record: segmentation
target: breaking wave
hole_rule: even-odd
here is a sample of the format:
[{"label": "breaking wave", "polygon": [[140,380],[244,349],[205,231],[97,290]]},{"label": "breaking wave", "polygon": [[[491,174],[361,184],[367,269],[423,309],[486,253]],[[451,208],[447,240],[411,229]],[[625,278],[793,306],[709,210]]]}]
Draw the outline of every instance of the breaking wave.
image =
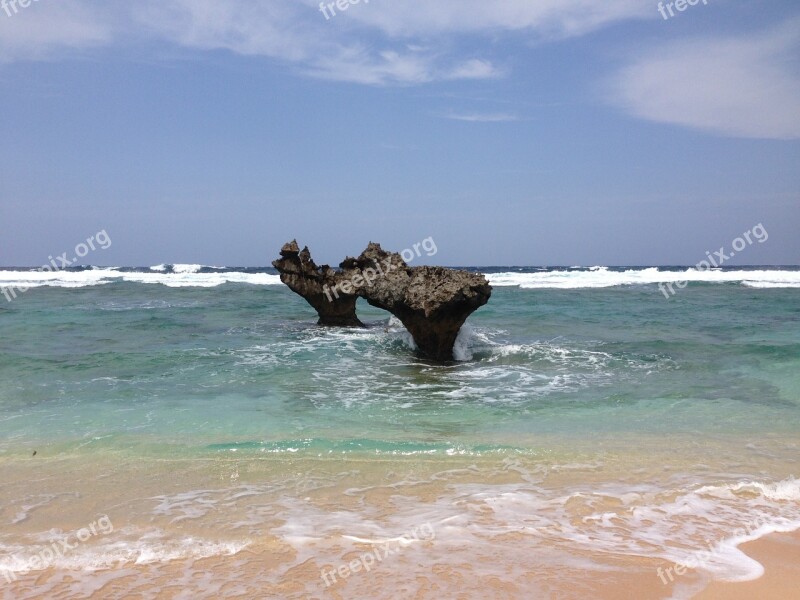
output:
[{"label": "breaking wave", "polygon": [[[800,288],[800,269],[791,268],[749,269],[716,269],[705,271],[655,267],[626,269],[596,266],[589,268],[574,268],[565,269],[513,267],[474,269],[485,273],[490,283],[497,287],[517,287],[525,289],[574,289],[601,288],[683,282],[721,283],[736,284],[756,288]],[[54,287],[75,288],[97,286],[122,281],[143,284],[159,284],[171,287],[215,287],[223,284],[280,285],[280,279],[273,268],[240,268],[207,266],[196,264],[160,264],[145,268],[102,267],[72,268],[54,272],[44,272],[34,269],[0,269],[0,287]]]}]

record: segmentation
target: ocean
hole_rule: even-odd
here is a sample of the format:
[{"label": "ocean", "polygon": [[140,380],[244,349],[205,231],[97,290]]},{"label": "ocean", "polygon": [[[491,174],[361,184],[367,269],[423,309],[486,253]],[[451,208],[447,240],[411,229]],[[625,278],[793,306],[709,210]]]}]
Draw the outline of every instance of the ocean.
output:
[{"label": "ocean", "polygon": [[0,269],[0,285],[17,297],[0,296],[0,593],[6,598],[435,598],[578,598],[631,576],[652,578],[656,597],[690,598],[712,580],[740,581],[759,577],[764,567],[737,549],[740,542],[800,528],[800,304],[799,267],[722,268],[701,272],[680,267],[482,267],[494,289],[490,303],[472,315],[459,336],[454,363],[436,364],[414,355],[412,339],[393,317],[360,301],[358,313],[366,329],[318,328],[313,309],[282,285],[274,269],[162,265],[150,268],[80,268],[51,273],[22,269]]}]

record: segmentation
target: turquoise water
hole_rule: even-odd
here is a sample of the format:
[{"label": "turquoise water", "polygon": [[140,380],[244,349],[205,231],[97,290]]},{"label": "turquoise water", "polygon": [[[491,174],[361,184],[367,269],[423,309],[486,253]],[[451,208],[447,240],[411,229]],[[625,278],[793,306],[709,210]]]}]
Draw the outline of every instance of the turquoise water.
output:
[{"label": "turquoise water", "polygon": [[365,331],[317,328],[313,310],[284,287],[228,284],[211,288],[171,287],[123,282],[84,288],[36,288],[0,308],[3,347],[0,358],[0,453],[13,454],[45,448],[73,448],[90,443],[163,447],[200,452],[227,446],[263,450],[308,446],[362,449],[527,447],[538,435],[589,436],[615,431],[672,432],[800,431],[800,292],[796,289],[754,289],[731,284],[694,284],[668,301],[652,286],[558,290],[497,287],[489,304],[472,316],[459,344],[462,361],[442,366],[415,357],[403,328],[364,303],[358,311],[370,325]]}]

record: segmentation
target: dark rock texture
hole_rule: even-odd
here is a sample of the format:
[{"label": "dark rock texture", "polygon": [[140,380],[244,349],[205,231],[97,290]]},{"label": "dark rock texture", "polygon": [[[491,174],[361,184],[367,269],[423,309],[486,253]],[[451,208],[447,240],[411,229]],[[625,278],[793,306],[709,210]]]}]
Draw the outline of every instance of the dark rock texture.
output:
[{"label": "dark rock texture", "polygon": [[304,298],[317,312],[319,316],[318,325],[353,327],[360,327],[364,325],[356,316],[355,308],[358,294],[333,293],[342,276],[325,264],[320,268],[313,262],[307,247],[300,251],[297,242],[293,240],[283,246],[280,253],[281,258],[271,263],[279,271],[281,280],[293,291]]},{"label": "dark rock texture", "polygon": [[399,254],[385,252],[378,244],[370,243],[366,250],[354,261],[364,280],[364,285],[358,288],[358,293],[372,305],[388,311],[398,318],[411,334],[420,352],[427,357],[440,361],[453,360],[453,348],[458,332],[470,314],[489,301],[492,289],[482,274],[440,267],[408,267]]},{"label": "dark rock texture", "polygon": [[470,272],[439,267],[409,267],[399,254],[384,251],[379,244],[371,243],[358,258],[347,258],[341,264],[338,273],[327,266],[319,268],[313,263],[306,247],[299,253],[296,241],[285,245],[281,251],[282,258],[272,263],[280,273],[282,281],[304,298],[318,311],[320,325],[356,326],[361,325],[355,314],[356,297],[363,297],[372,305],[388,311],[398,318],[411,334],[421,354],[435,360],[444,361],[453,360],[453,347],[460,328],[471,313],[488,302],[492,289],[483,275]]}]

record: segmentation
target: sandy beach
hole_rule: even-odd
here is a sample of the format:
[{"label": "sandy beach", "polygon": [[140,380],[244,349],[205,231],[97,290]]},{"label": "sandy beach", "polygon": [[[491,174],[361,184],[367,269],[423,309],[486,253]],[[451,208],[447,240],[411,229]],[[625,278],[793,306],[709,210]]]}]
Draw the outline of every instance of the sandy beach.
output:
[{"label": "sandy beach", "polygon": [[[10,509],[0,515],[14,526],[15,538],[5,538],[11,555],[0,566],[16,568],[1,580],[3,593],[10,598],[175,598],[189,593],[262,598],[595,598],[781,598],[799,582],[800,533],[768,535],[740,548],[765,567],[765,575],[751,582],[723,583],[714,577],[741,576],[754,568],[742,556],[716,550],[698,569],[675,572],[675,560],[689,561],[705,548],[702,538],[722,541],[753,517],[746,509],[751,498],[765,505],[770,496],[782,497],[793,483],[785,471],[794,450],[791,440],[776,438],[737,459],[739,469],[766,470],[785,478],[785,488],[749,486],[739,497],[728,492],[737,486],[708,486],[701,496],[696,485],[667,492],[662,498],[642,492],[644,480],[664,488],[679,473],[697,470],[691,439],[674,440],[677,449],[660,452],[644,438],[617,439],[565,445],[557,437],[537,441],[549,450],[530,457],[408,455],[311,455],[307,452],[257,454],[217,450],[203,457],[164,458],[165,450],[135,457],[114,445],[69,455],[44,445],[34,457],[0,461],[4,485],[0,499]],[[702,445],[707,460],[721,468],[741,440],[723,439]],[[45,539],[57,543],[66,535],[70,550],[45,557]],[[96,531],[79,544],[80,531],[98,522]],[[45,558],[28,573],[24,567],[36,556]],[[655,519],[677,509],[676,517],[659,524]],[[780,501],[786,515],[793,504]],[[694,515],[680,508],[695,505]]]},{"label": "sandy beach", "polygon": [[765,574],[757,580],[737,583],[712,582],[705,590],[696,596],[696,600],[750,600],[756,598],[766,600],[786,600],[797,597],[800,589],[800,533],[796,532],[789,534],[772,534],[754,542],[743,544],[740,549],[765,567]]}]

